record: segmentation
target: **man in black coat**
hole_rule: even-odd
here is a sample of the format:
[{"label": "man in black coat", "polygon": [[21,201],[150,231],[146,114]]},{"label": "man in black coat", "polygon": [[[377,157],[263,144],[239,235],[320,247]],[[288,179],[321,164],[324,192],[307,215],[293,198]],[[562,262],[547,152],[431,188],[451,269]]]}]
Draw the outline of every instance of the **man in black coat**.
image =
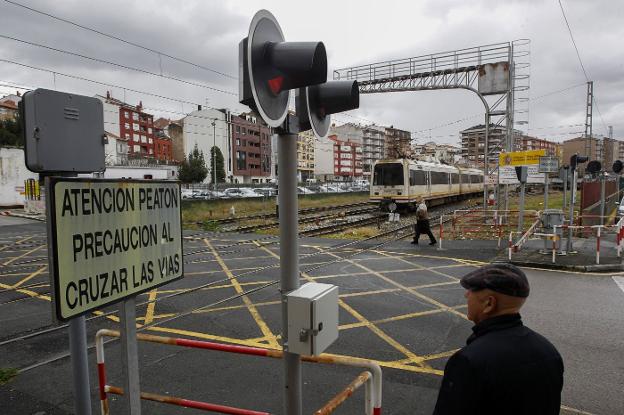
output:
[{"label": "man in black coat", "polygon": [[464,276],[459,283],[465,288],[468,307],[468,318],[475,323],[472,334],[467,341],[467,345],[452,356],[447,363],[435,410],[434,415],[556,415],[560,413],[560,400],[563,383],[563,361],[555,347],[544,337],[523,325],[519,312],[529,294],[529,283],[523,271],[513,265],[503,264],[491,264],[478,269]]},{"label": "man in black coat", "polygon": [[430,239],[429,245],[435,245],[437,242],[431,230],[430,225],[427,207],[423,199],[417,208],[416,214],[417,216],[417,222],[414,226],[414,236],[412,244],[418,245],[419,239],[421,234],[427,234]]}]

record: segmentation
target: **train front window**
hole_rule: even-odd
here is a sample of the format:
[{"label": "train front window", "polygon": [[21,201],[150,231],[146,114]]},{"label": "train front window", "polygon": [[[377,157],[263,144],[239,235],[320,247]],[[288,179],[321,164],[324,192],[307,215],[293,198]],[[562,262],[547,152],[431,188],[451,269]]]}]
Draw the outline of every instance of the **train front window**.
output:
[{"label": "train front window", "polygon": [[383,186],[399,186],[404,184],[403,166],[398,163],[393,163],[389,164],[379,164],[375,166],[374,171],[374,185]]}]

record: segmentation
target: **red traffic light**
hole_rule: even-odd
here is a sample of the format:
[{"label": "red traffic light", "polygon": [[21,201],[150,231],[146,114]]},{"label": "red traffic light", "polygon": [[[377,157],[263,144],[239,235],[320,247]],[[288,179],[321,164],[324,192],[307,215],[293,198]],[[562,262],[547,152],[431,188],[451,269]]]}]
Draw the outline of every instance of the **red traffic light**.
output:
[{"label": "red traffic light", "polygon": [[322,42],[285,42],[282,31],[275,17],[269,12],[261,9],[253,18],[250,26],[248,38],[242,41],[239,50],[239,67],[243,77],[239,72],[239,99],[241,103],[254,106],[257,111],[269,126],[274,127],[280,126],[287,115],[289,95],[289,90],[319,84],[327,81],[327,59],[325,47]]},{"label": "red traffic light", "polygon": [[312,129],[314,133],[317,137],[325,137],[329,131],[330,121],[330,115],[333,114],[358,108],[359,106],[359,90],[357,81],[330,81],[322,84],[298,89],[296,97],[296,109],[299,120],[299,125],[301,130],[307,130]]}]

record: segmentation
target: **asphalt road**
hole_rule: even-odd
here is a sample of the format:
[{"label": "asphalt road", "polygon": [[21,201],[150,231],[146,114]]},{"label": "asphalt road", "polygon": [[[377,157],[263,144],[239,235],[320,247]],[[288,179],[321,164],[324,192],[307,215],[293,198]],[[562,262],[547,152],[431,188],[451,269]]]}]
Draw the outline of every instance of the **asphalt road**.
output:
[{"label": "asphalt road", "polygon": [[[343,241],[305,238],[301,245],[303,279],[331,283],[340,286],[340,337],[327,353],[373,359],[382,366],[384,387],[383,411],[392,414],[431,414],[445,363],[449,355],[462,346],[470,333],[471,323],[465,319],[463,292],[456,279],[480,263],[455,258],[452,251],[439,252],[427,246],[416,248],[403,242],[372,249],[361,244],[337,248]],[[276,285],[238,299],[240,293],[277,279],[279,272],[276,267],[249,272],[278,263],[279,247],[275,244],[259,247],[251,242],[248,235],[199,235],[185,241],[185,279],[138,297],[138,302],[162,297],[211,282],[215,285],[137,308],[138,325],[155,324],[144,333],[270,348],[279,346],[280,310]],[[624,354],[624,294],[611,276],[527,270],[533,291],[522,313],[526,324],[549,338],[563,355],[566,366],[563,402],[568,414],[624,414],[624,368],[621,358]],[[139,343],[142,390],[160,394],[272,412],[281,413],[281,363],[275,360],[146,343]],[[44,224],[0,216],[0,342],[52,327]],[[12,382],[0,387],[0,414],[72,414],[72,394],[66,330],[60,330],[0,346],[0,368],[15,367],[23,370]],[[304,413],[314,412],[351,381],[361,370],[330,365],[304,364]],[[121,386],[118,341],[106,345],[108,383]],[[143,401],[144,414],[186,414],[194,411]],[[90,344],[99,328],[117,328],[116,315],[88,321],[88,337]],[[363,411],[363,391],[359,390],[336,413],[349,414]],[[94,350],[89,353],[94,414],[99,412]],[[118,400],[110,394],[112,413],[123,413]],[[487,258],[475,242],[475,260]],[[182,312],[202,307],[183,317]]]}]

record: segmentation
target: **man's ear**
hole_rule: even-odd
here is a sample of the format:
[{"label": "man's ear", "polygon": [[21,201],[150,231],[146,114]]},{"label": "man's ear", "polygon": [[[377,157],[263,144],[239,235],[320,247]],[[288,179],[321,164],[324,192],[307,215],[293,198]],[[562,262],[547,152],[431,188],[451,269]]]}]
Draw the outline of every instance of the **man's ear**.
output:
[{"label": "man's ear", "polygon": [[490,314],[497,310],[497,300],[495,296],[489,295],[484,299],[485,305],[483,312],[486,314]]}]

